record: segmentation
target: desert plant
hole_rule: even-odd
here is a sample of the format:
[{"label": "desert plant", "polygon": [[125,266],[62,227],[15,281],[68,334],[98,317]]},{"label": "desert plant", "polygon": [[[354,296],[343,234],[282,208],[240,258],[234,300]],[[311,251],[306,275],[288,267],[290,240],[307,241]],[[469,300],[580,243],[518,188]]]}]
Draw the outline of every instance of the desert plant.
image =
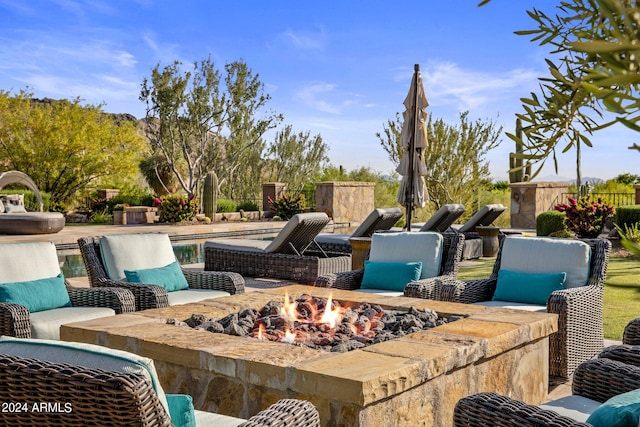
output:
[{"label": "desert plant", "polygon": [[270,197],[268,197],[268,202],[273,212],[278,216],[284,219],[290,219],[294,215],[303,212],[305,204],[305,198],[303,194],[298,194],[286,193],[274,200]]},{"label": "desert plant", "polygon": [[560,232],[566,229],[565,222],[566,217],[565,213],[557,211],[548,211],[540,214],[536,219],[536,234],[539,236],[546,236],[550,235],[554,233]]},{"label": "desert plant", "polygon": [[206,217],[213,219],[217,209],[218,199],[218,179],[216,173],[212,171],[205,176],[202,193],[202,200],[203,210]]},{"label": "desert plant", "polygon": [[109,223],[113,221],[113,216],[105,209],[100,211],[95,212],[90,216],[89,221],[90,223],[99,224]]},{"label": "desert plant", "polygon": [[612,218],[615,213],[613,206],[603,203],[600,197],[596,201],[592,201],[587,197],[583,197],[579,199],[569,198],[569,203],[556,205],[554,209],[560,212],[564,212],[566,216],[566,225],[569,230],[574,232],[579,238],[595,238],[601,233],[607,219]]},{"label": "desert plant", "polygon": [[162,199],[160,205],[158,206],[159,218],[159,222],[169,222],[173,223],[180,222],[189,221],[193,219],[198,211],[198,204],[196,198],[189,199],[184,196],[169,196]]},{"label": "desert plant", "polygon": [[640,256],[640,221],[630,226],[626,224],[622,228],[616,224],[616,228],[618,233],[620,237],[620,241],[623,247],[636,256]]},{"label": "desert plant", "polygon": [[238,211],[242,210],[243,211],[257,211],[259,210],[259,206],[255,202],[251,201],[243,201],[245,202],[240,202],[237,206]]}]

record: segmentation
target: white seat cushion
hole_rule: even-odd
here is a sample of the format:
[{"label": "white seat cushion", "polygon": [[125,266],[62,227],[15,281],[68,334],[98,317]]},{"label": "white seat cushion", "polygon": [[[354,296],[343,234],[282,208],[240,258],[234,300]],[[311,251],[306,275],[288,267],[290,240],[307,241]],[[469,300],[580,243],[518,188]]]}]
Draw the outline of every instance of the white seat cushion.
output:
[{"label": "white seat cushion", "polygon": [[164,267],[176,261],[175,254],[168,235],[160,233],[140,233],[136,234],[124,234],[104,236],[100,238],[100,250],[107,275],[111,280],[126,281],[124,270],[137,270]]},{"label": "white seat cushion", "polygon": [[583,286],[587,283],[589,276],[591,249],[589,245],[584,242],[575,239],[571,239],[536,237],[508,236],[503,243],[500,268],[502,269],[525,273],[553,273],[566,272],[565,288],[570,288]]},{"label": "white seat cushion", "polygon": [[213,427],[236,427],[246,421],[246,420],[229,416],[204,411],[194,410],[196,426],[199,427],[204,427],[208,426]]},{"label": "white seat cushion", "polygon": [[23,243],[14,243],[0,244],[0,283],[22,282],[54,277],[60,273],[60,266],[55,245],[51,242],[27,242]]},{"label": "white seat cushion", "polygon": [[597,409],[602,404],[594,400],[578,395],[572,395],[545,403],[539,406],[544,409],[551,410],[561,415],[566,416],[580,422],[585,422],[591,413]]},{"label": "white seat cushion", "polygon": [[355,290],[355,291],[360,292],[378,295],[381,296],[386,296],[395,297],[404,296],[403,292],[401,291],[396,291],[381,289],[364,289],[360,288]]},{"label": "white seat cushion", "polygon": [[372,238],[369,260],[377,262],[422,262],[421,279],[439,276],[440,273],[444,240],[441,234],[433,232],[422,232],[418,233],[406,232],[399,233],[373,233]]},{"label": "white seat cushion", "polygon": [[0,354],[14,355],[26,358],[30,358],[57,363],[63,363],[75,366],[80,366],[92,369],[96,368],[111,372],[133,373],[143,375],[149,379],[157,394],[159,399],[169,415],[167,399],[159,381],[153,360],[131,353],[91,344],[31,339],[16,339],[3,336],[0,340]]},{"label": "white seat cushion", "polygon": [[113,309],[104,307],[62,307],[33,313],[30,313],[30,319],[31,335],[33,338],[54,340],[60,340],[60,325],[111,316],[116,314]]},{"label": "white seat cushion", "polygon": [[230,293],[223,291],[212,290],[196,289],[191,289],[187,290],[181,290],[170,292],[168,292],[168,301],[171,306],[201,301],[205,299],[216,298],[230,295]]}]

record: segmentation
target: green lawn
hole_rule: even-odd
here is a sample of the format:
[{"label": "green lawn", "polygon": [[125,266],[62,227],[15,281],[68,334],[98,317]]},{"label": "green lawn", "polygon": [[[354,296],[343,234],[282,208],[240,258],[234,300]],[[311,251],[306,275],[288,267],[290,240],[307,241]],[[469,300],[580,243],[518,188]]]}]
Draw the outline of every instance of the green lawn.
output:
[{"label": "green lawn", "polygon": [[[618,256],[612,256],[609,263],[604,295],[604,334],[606,339],[621,340],[624,327],[632,318],[640,317],[640,259]],[[493,267],[494,260],[480,260],[469,265],[460,267],[459,279],[488,278]]]}]

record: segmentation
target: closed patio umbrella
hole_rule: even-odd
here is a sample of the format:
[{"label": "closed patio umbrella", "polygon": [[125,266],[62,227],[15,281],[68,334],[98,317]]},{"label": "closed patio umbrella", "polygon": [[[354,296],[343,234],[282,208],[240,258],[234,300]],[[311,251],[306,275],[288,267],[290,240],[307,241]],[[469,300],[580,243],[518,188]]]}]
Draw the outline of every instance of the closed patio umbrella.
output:
[{"label": "closed patio umbrella", "polygon": [[415,207],[424,207],[429,198],[424,179],[427,171],[424,159],[424,153],[428,145],[426,129],[426,108],[428,104],[423,85],[419,65],[416,63],[409,93],[404,101],[405,109],[403,116],[403,122],[400,139],[404,152],[396,171],[401,174],[402,178],[397,198],[399,203],[406,208],[407,231],[411,231],[411,220],[412,212]]}]

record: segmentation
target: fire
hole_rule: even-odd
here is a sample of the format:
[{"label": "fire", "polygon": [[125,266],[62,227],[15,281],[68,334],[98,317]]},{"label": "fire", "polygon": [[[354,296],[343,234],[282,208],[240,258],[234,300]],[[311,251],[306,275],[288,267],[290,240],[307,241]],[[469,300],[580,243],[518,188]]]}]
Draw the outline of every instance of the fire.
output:
[{"label": "fire", "polygon": [[330,328],[335,328],[338,323],[342,320],[343,313],[343,309],[338,305],[332,309],[332,298],[331,294],[328,298],[325,309],[319,321],[320,323],[324,323],[328,324]]}]

